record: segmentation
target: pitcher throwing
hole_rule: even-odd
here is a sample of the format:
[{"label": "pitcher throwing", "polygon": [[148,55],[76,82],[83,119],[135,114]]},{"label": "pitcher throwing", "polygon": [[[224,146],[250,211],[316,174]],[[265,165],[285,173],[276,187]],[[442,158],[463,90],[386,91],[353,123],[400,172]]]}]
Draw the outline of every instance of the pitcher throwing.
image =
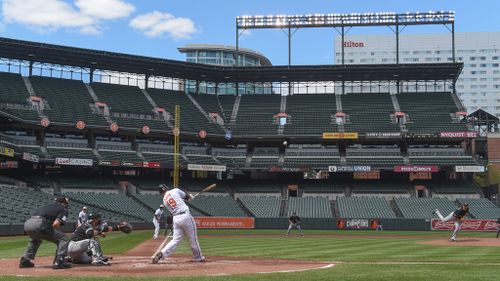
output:
[{"label": "pitcher throwing", "polygon": [[189,208],[184,201],[191,200],[191,195],[181,189],[175,188],[169,191],[167,185],[161,184],[159,188],[160,193],[163,197],[163,205],[169,210],[173,217],[173,237],[171,241],[153,257],[152,262],[153,264],[157,264],[161,260],[166,258],[173,254],[185,235],[189,238],[194,261],[199,262],[204,262],[205,260],[200,248],[198,240],[196,223],[190,213]]},{"label": "pitcher throwing", "polygon": [[437,214],[440,220],[444,222],[449,221],[454,221],[454,231],[451,238],[451,241],[454,242],[457,240],[457,235],[461,228],[462,222],[466,215],[469,211],[469,205],[465,202],[461,207],[453,212],[451,212],[448,216],[444,217],[443,216],[437,208],[433,213],[433,214]]}]

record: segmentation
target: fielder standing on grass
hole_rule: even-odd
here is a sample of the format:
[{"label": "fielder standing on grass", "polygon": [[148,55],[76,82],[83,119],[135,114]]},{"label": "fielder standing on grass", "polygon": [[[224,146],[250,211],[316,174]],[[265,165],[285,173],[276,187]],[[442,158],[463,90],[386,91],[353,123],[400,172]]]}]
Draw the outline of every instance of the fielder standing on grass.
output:
[{"label": "fielder standing on grass", "polygon": [[469,206],[467,203],[463,203],[460,208],[450,213],[447,217],[443,217],[443,216],[437,208],[433,213],[433,214],[437,214],[437,215],[441,221],[445,222],[450,221],[454,221],[454,231],[452,235],[451,240],[453,242],[457,241],[457,235],[461,228],[462,223],[466,215],[469,211]]},{"label": "fielder standing on grass", "polygon": [[198,242],[196,223],[190,213],[189,208],[184,201],[192,199],[191,195],[181,189],[175,188],[169,191],[166,185],[163,184],[159,186],[159,191],[163,198],[164,204],[173,217],[173,237],[171,241],[152,258],[152,263],[156,265],[159,261],[168,257],[175,251],[185,235],[187,235],[189,239],[194,261],[199,262],[204,262],[205,260]]},{"label": "fielder standing on grass", "polygon": [[496,238],[498,238],[500,233],[500,218],[498,218],[497,221],[497,227]]},{"label": "fielder standing on grass", "polygon": [[86,223],[88,219],[88,215],[87,212],[88,210],[86,206],[85,205],[79,213],[78,218],[78,222],[77,227],[78,227]]},{"label": "fielder standing on grass", "polygon": [[157,210],[155,212],[153,219],[153,223],[155,227],[153,238],[155,240],[157,239],[160,231],[160,225],[161,219],[163,215],[164,206],[162,203]]},{"label": "fielder standing on grass", "polygon": [[301,237],[305,236],[304,235],[301,228],[300,223],[301,225],[300,217],[296,214],[295,210],[289,218],[289,225],[286,236],[288,237],[292,228],[295,228],[299,230],[300,234]]}]

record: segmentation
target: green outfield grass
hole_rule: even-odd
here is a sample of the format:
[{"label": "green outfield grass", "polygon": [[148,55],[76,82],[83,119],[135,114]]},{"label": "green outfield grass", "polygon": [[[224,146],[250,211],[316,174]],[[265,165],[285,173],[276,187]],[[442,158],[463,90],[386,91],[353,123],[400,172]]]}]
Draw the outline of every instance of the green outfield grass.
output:
[{"label": "green outfield grass", "polygon": [[[175,278],[168,276],[168,280],[297,280],[402,280],[406,281],[421,280],[468,280],[500,280],[500,247],[473,247],[456,244],[449,246],[434,246],[417,244],[416,242],[431,239],[441,239],[448,238],[450,233],[446,232],[375,231],[307,231],[305,238],[295,237],[285,238],[283,230],[201,230],[200,243],[205,255],[209,260],[211,256],[235,256],[326,261],[336,263],[334,268],[296,273],[286,273],[259,275],[245,275],[209,277]],[[125,252],[151,237],[151,231],[136,231],[131,234],[111,233],[105,238],[101,240],[105,254],[119,254]],[[28,242],[26,237],[10,237],[0,239],[0,258],[19,258]],[[471,237],[494,237],[494,233],[462,232],[458,237],[464,239]],[[55,246],[44,241],[38,255],[53,255]],[[165,278],[112,278],[102,277],[98,280],[165,280]],[[187,244],[183,242],[176,253],[183,254],[191,254]],[[22,277],[16,278],[4,275],[0,280],[22,280]],[[83,275],[81,278],[70,277],[57,280],[88,280]],[[29,280],[53,280],[53,277],[37,278],[30,277]]]}]

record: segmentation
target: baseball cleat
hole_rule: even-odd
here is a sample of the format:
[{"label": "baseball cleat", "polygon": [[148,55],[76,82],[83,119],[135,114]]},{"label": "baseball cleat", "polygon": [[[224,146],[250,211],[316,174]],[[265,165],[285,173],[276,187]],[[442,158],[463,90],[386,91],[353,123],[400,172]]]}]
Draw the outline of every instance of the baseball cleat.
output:
[{"label": "baseball cleat", "polygon": [[457,241],[456,238],[451,238],[450,242],[451,241],[452,242],[456,242]]},{"label": "baseball cleat", "polygon": [[440,210],[436,209],[431,213],[433,214],[435,214]]},{"label": "baseball cleat", "polygon": [[153,265],[154,264],[158,264],[159,260],[163,257],[163,255],[161,251],[159,252],[158,252],[152,260]]},{"label": "baseball cleat", "polygon": [[24,257],[23,257],[20,259],[19,268],[31,268],[35,266],[33,262],[32,262],[28,259]]}]

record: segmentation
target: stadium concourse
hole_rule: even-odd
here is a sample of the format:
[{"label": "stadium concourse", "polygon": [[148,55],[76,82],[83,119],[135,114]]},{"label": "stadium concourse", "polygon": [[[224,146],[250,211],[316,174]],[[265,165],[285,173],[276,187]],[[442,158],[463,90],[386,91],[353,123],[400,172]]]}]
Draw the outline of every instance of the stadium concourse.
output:
[{"label": "stadium concourse", "polygon": [[[217,183],[216,189],[199,196],[189,203],[194,217],[254,218],[255,228],[286,228],[288,216],[295,211],[302,219],[303,228],[367,228],[382,224],[385,229],[429,229],[434,208],[448,214],[464,201],[471,205],[470,219],[496,219],[500,217],[500,209],[483,196],[482,190],[472,183],[472,172],[481,172],[483,167],[475,159],[474,140],[478,135],[465,120],[465,109],[449,86],[457,79],[462,67],[461,63],[325,66],[225,68],[0,38],[0,56],[3,64],[0,74],[0,161],[2,172],[0,179],[0,227],[3,235],[20,233],[20,227],[33,208],[51,201],[54,194],[63,194],[71,198],[70,221],[76,221],[78,211],[85,205],[112,221],[126,220],[149,227],[153,213],[162,201],[155,190],[160,183],[170,184],[174,161],[173,135],[177,129],[181,140],[180,161],[181,187],[195,193],[212,183]],[[201,92],[186,93],[183,88],[185,81],[208,82],[221,87],[240,87],[246,83],[268,83],[276,94],[212,95]],[[301,83],[332,81],[335,91],[318,94],[300,94]],[[174,129],[176,104],[180,106],[180,127]],[[366,90],[363,84],[379,84],[378,91]]]}]

